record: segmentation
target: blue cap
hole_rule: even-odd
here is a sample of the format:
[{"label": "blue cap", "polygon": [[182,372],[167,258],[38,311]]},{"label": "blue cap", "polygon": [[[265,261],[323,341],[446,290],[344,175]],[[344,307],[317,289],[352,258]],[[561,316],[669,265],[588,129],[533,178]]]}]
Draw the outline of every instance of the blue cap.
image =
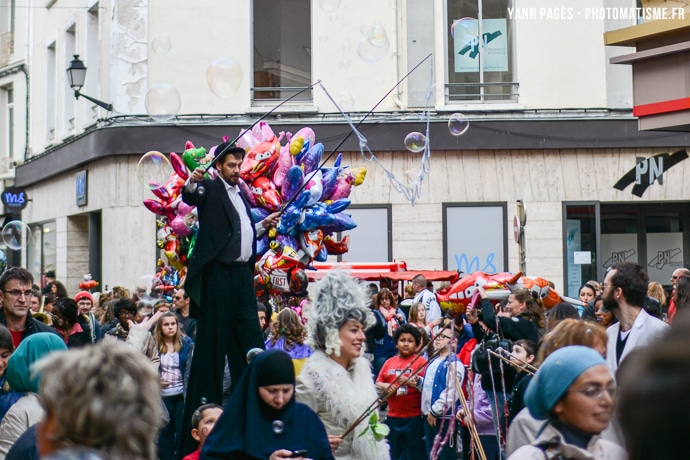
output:
[{"label": "blue cap", "polygon": [[529,384],[525,393],[525,402],[532,416],[538,419],[545,419],[551,410],[557,403],[576,379],[589,368],[606,363],[600,354],[591,348],[583,346],[568,346],[555,351],[546,358]]}]

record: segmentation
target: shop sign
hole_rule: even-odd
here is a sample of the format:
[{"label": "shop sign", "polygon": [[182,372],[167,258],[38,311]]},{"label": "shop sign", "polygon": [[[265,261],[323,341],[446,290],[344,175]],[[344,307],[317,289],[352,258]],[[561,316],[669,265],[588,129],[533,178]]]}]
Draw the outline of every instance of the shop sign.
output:
[{"label": "shop sign", "polygon": [[688,158],[688,153],[684,149],[671,154],[665,153],[652,156],[648,158],[641,157],[637,157],[635,166],[631,169],[622,177],[618,181],[613,187],[622,191],[631,184],[635,184],[632,189],[632,193],[636,196],[641,197],[648,187],[656,181],[663,186],[663,173],[682,161]]},{"label": "shop sign", "polygon": [[77,206],[87,206],[87,189],[87,170],[76,173],[76,202]]},{"label": "shop sign", "polygon": [[13,187],[9,187],[2,192],[2,202],[9,211],[20,211],[26,208],[29,200],[25,190]]}]

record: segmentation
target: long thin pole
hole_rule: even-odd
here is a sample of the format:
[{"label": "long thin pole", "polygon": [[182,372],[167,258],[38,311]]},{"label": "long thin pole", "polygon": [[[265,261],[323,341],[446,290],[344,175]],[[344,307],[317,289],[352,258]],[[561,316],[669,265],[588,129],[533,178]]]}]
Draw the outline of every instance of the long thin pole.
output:
[{"label": "long thin pole", "polygon": [[[298,196],[314,176],[346,141],[353,133],[354,131],[350,130],[329,154],[323,159],[319,165],[311,174],[307,180],[304,180],[302,185],[288,201],[282,205],[280,212],[281,215],[285,210]],[[430,53],[396,83],[372,108],[355,126],[356,129],[364,122],[385,99],[423,63],[433,55]]]},{"label": "long thin pole", "polygon": [[211,167],[215,165],[218,160],[222,157],[226,150],[227,150],[233,146],[245,132],[249,131],[260,122],[284,104],[288,102],[302,93],[312,88],[316,85],[321,83],[321,80],[317,80],[317,81],[308,86],[303,88],[299,91],[288,98],[282,101],[255,121],[250,127],[245,130],[241,130],[240,134],[231,142],[228,144],[224,150],[216,154],[213,160],[206,166],[205,170],[208,171]]},{"label": "long thin pole", "polygon": [[456,373],[454,373],[454,378],[456,389],[459,395],[460,400],[463,407],[463,410],[466,417],[467,426],[474,441],[475,447],[479,455],[481,460],[486,460],[486,456],[474,422],[474,417],[470,409],[461,387],[459,380]]}]

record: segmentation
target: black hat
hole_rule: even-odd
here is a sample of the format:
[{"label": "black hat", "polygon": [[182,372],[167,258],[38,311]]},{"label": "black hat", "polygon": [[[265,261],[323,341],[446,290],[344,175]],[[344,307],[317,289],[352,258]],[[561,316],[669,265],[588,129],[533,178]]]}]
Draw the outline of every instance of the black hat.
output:
[{"label": "black hat", "polygon": [[238,154],[243,158],[245,153],[244,149],[231,142],[223,142],[217,146],[214,152],[214,158],[218,160],[222,159],[220,157],[224,156],[229,153]]}]

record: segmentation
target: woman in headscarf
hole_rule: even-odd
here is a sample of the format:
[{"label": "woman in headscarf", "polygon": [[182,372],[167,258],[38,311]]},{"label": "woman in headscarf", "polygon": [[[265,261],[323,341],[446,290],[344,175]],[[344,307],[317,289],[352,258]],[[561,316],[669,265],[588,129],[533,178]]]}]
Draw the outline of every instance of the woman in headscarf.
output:
[{"label": "woman in headscarf", "polygon": [[[314,352],[305,365],[297,380],[297,399],[310,407],[318,414],[325,426],[336,459],[380,460],[391,458],[386,442],[377,442],[372,432],[362,424],[343,438],[343,434],[377,398],[377,391],[372,379],[369,362],[362,355],[366,339],[364,331],[375,323],[368,305],[370,297],[362,285],[341,270],[329,274],[317,283],[313,300],[308,315],[309,340]],[[366,430],[366,435],[359,436]]]},{"label": "woman in headscarf", "polygon": [[0,424],[0,458],[4,459],[7,453],[17,439],[30,427],[40,421],[44,414],[44,410],[41,405],[37,394],[40,376],[31,374],[31,366],[40,359],[55,351],[68,350],[65,342],[56,334],[44,332],[31,335],[23,340],[9,359],[6,374],[7,381],[12,390],[26,393],[9,410]]},{"label": "woman in headscarf", "polygon": [[294,400],[295,377],[292,359],[286,352],[277,349],[261,352],[256,356],[242,376],[226,405],[223,412],[203,445],[200,458],[205,459],[261,460],[265,459],[274,460],[293,458],[307,458],[315,460],[329,460],[333,458],[325,429],[318,417],[309,407]]},{"label": "woman in headscarf", "polygon": [[528,386],[525,396],[525,402],[532,416],[538,419],[546,419],[533,442],[516,450],[508,460],[523,460],[539,458],[551,459],[564,458],[570,459],[621,460],[627,459],[627,454],[623,448],[612,442],[602,439],[599,434],[608,427],[613,414],[615,399],[615,383],[602,356],[591,348],[582,346],[569,346],[556,351],[547,357]]}]

